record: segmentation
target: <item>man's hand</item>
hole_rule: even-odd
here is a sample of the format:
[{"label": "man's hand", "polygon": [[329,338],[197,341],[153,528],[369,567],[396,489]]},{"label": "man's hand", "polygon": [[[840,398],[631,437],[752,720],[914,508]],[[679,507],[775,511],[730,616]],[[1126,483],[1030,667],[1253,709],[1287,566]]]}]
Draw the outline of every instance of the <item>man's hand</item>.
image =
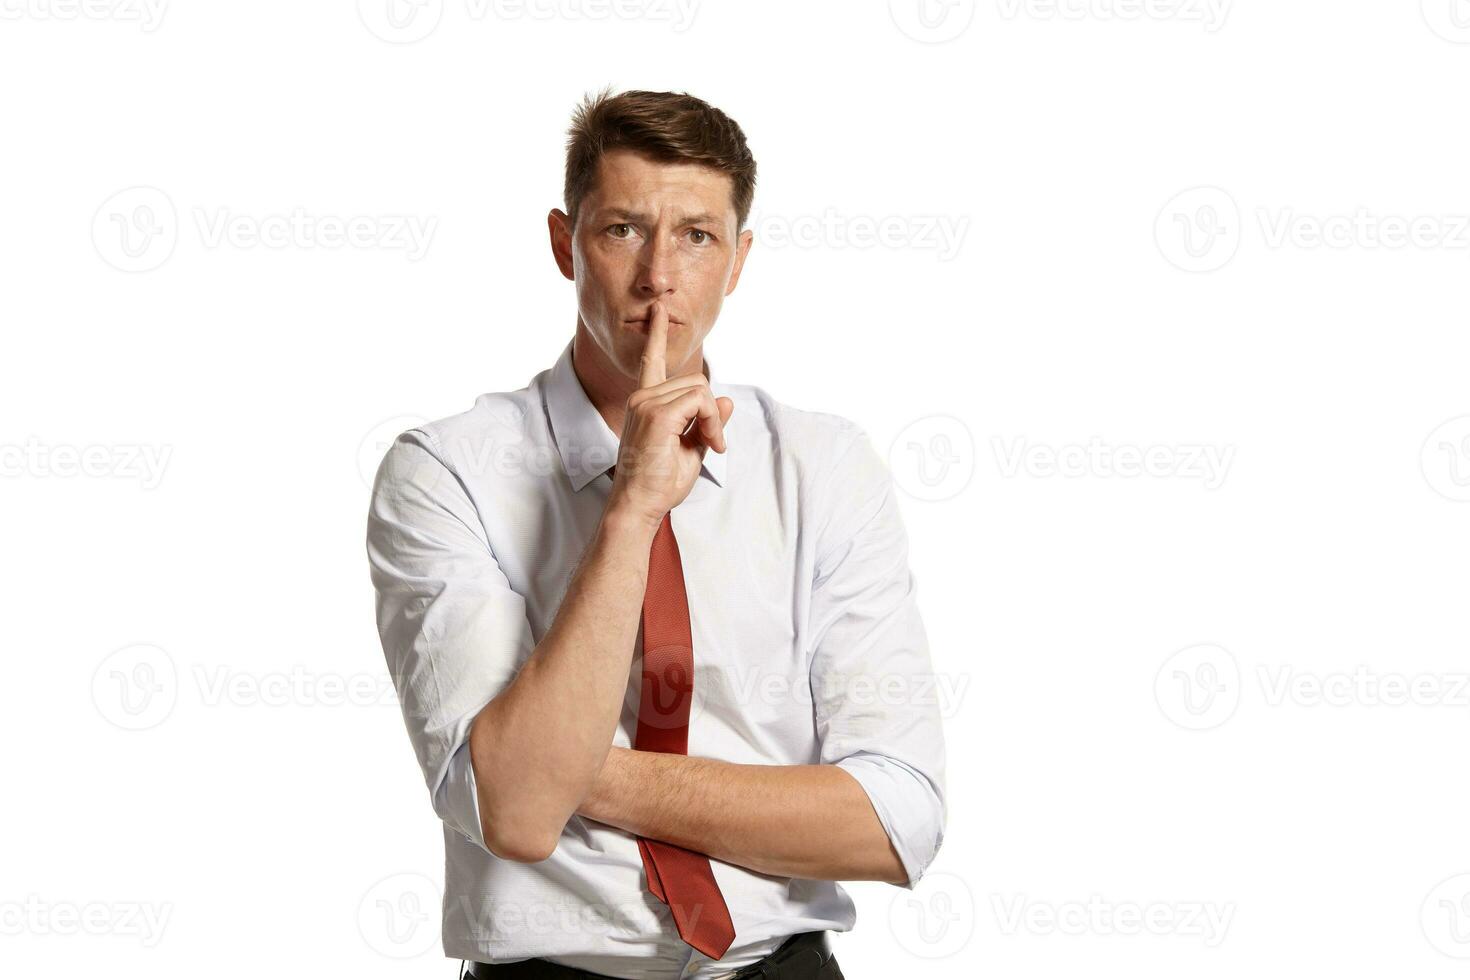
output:
[{"label": "man's hand", "polygon": [[688,496],[697,477],[706,450],[725,451],[724,426],[733,412],[734,402],[727,397],[715,398],[702,372],[666,379],[667,311],[656,301],[649,312],[649,333],[641,363],[640,387],[629,396],[609,508],[625,509],[656,526],[669,511]]}]

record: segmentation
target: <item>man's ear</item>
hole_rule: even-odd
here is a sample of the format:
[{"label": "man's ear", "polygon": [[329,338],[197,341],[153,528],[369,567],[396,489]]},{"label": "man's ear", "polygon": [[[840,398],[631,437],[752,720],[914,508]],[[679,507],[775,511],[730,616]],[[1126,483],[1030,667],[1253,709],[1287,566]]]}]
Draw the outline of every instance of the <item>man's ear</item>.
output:
[{"label": "man's ear", "polygon": [[569,216],[559,209],[552,209],[548,215],[548,227],[551,247],[558,267],[566,279],[574,281],[573,247],[572,249],[573,223]]},{"label": "man's ear", "polygon": [[753,231],[746,229],[740,233],[737,239],[737,247],[735,260],[732,272],[724,295],[728,296],[734,291],[738,283],[745,260],[753,243]]}]

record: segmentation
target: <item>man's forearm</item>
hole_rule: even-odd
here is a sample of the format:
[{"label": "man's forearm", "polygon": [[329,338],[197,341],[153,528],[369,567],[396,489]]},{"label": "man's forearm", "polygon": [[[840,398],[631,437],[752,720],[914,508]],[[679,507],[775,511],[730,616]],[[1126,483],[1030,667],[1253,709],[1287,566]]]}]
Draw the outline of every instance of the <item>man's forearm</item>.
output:
[{"label": "man's forearm", "polygon": [[834,765],[744,765],[697,757],[613,748],[577,813],[639,835],[672,843],[760,873],[789,877],[829,880],[877,880],[902,884],[908,877],[863,788],[848,772]]},{"label": "man's forearm", "polygon": [[648,557],[655,528],[610,509],[605,515],[569,585],[555,621],[513,681],[476,715],[469,742],[485,842],[492,852],[515,861],[539,861],[551,853],[565,823],[593,784],[606,756],[624,700],[647,579]]}]

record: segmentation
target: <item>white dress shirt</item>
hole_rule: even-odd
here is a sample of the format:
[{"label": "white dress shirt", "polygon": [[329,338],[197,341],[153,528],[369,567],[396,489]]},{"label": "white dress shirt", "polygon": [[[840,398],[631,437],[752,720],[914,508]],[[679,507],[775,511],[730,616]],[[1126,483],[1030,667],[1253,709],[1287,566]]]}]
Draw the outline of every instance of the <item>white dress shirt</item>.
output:
[{"label": "white dress shirt", "polygon": [[[608,499],[619,440],[590,402],[573,369],[570,342],[556,363],[518,391],[481,395],[469,411],[400,434],[379,466],[366,535],[382,645],[435,812],[443,820],[446,862],[442,933],[446,956],[492,963],[537,957],[616,977],[718,978],[763,957],[794,932],[852,929],[855,907],[839,883],[765,875],[711,858],[711,864],[737,934],[724,959],[713,961],[681,941],[667,908],[648,892],[634,835],[574,814],[549,859],[531,865],[499,859],[484,846],[467,738],[473,718],[508,684],[548,630]],[[757,387],[721,384],[707,358],[713,392],[734,399],[725,455],[709,451],[690,495],[671,512],[690,605],[695,671],[687,753],[742,764],[837,764],[858,780],[903,862],[911,889],[937,854],[945,825],[944,746],[929,657],[892,478],[861,427],[838,416],[788,408]],[[614,745],[631,748],[641,688],[632,666]],[[782,834],[783,814],[772,812],[769,833]]]}]

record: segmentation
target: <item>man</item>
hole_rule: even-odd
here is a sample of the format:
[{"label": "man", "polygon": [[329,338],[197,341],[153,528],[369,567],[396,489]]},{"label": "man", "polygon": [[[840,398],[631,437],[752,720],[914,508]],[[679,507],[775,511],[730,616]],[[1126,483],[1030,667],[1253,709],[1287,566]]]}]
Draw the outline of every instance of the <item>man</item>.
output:
[{"label": "man", "polygon": [[435,811],[445,824],[444,948],[476,977],[841,977],[825,931],[851,929],[856,914],[838,880],[880,880],[912,888],[939,850],[945,819],[942,728],[925,680],[933,679],[891,478],[861,428],[839,417],[785,407],[758,388],[717,382],[702,348],[753,244],[747,221],[756,168],[740,127],[721,111],[687,94],[635,92],[589,98],[575,115],[567,151],[565,209],[549,213],[551,253],[577,293],[576,332],[554,366],[519,391],[482,395],[468,412],[403,433],[385,455],[372,496],[367,538],[382,644]]}]

